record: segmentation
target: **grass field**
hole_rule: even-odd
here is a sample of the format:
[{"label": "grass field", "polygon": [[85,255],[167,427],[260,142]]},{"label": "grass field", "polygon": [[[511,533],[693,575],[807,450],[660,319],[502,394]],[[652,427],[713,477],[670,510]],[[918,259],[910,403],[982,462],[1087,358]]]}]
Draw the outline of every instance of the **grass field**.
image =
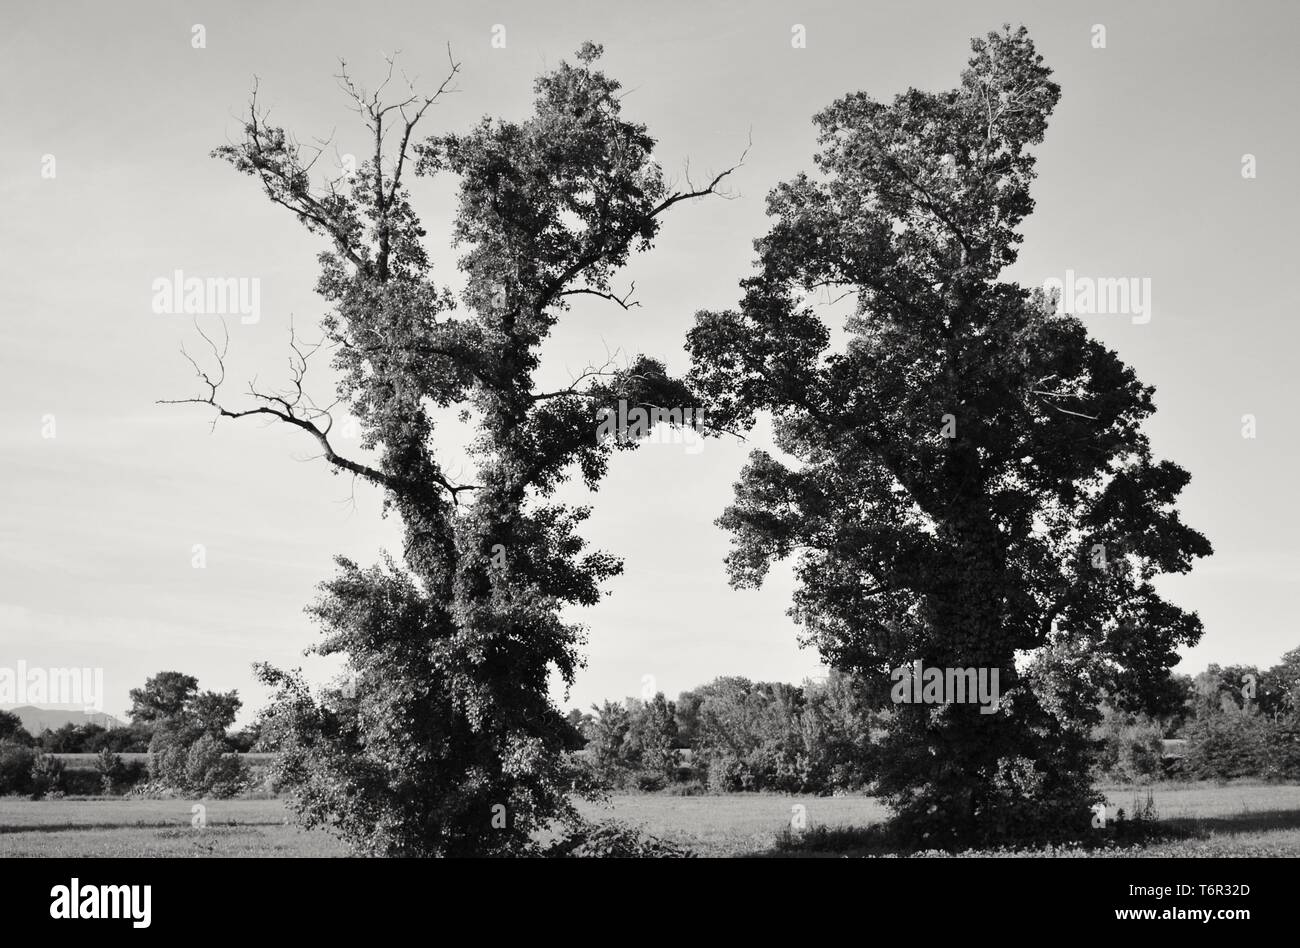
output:
[{"label": "grass field", "polygon": [[206,828],[193,827],[195,801],[118,799],[60,800],[30,801],[17,798],[0,798],[0,857],[223,856],[346,856],[346,849],[327,834],[303,831],[294,826],[282,800],[204,800]]},{"label": "grass field", "polygon": [[[326,833],[298,830],[280,799],[203,801],[206,828],[192,826],[194,801],[100,799],[35,801],[0,798],[0,857],[81,856],[253,856],[282,857],[347,855],[345,848]],[[793,805],[805,806],[808,827],[861,827],[880,822],[887,814],[882,804],[869,796],[805,797],[758,794],[681,797],[647,794],[616,795],[608,805],[581,804],[582,813],[592,819],[620,819],[690,848],[702,856],[771,855],[777,834],[789,826]],[[1198,783],[1159,785],[1152,790],[1161,822],[1188,837],[1123,855],[1187,855],[1300,856],[1300,786]],[[1146,789],[1105,788],[1111,808],[1129,809],[1145,801]]]}]

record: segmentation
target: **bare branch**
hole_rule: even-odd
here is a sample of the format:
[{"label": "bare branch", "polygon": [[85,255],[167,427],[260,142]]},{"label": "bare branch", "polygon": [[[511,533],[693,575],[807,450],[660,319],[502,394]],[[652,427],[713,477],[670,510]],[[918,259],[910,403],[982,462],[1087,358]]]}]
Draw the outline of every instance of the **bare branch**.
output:
[{"label": "bare branch", "polygon": [[[206,387],[206,393],[188,398],[158,400],[157,404],[200,404],[217,409],[212,426],[221,418],[238,419],[252,417],[262,417],[279,421],[307,432],[321,446],[323,458],[336,467],[392,490],[408,489],[412,486],[402,479],[340,455],[331,444],[328,434],[332,426],[332,418],[327,412],[315,407],[304,393],[302,383],[308,360],[320,347],[320,342],[305,353],[291,332],[291,347],[296,363],[292,359],[293,390],[288,393],[270,393],[258,391],[254,382],[249,384],[248,395],[262,404],[252,408],[232,409],[218,401],[218,391],[225,378],[225,346],[219,348],[210,336],[196,322],[196,329],[214,353],[218,370],[214,380],[182,347],[182,352]],[[478,485],[456,485],[435,474],[434,482],[450,493],[455,501],[461,491],[478,489]],[[319,418],[329,418],[324,428],[317,424]]]},{"label": "bare branch", "polygon": [[558,294],[559,297],[578,295],[591,295],[612,301],[625,310],[629,310],[633,307],[640,307],[640,301],[629,301],[635,290],[635,282],[633,282],[627,293],[622,298],[613,293],[589,288],[583,288],[565,291]]}]

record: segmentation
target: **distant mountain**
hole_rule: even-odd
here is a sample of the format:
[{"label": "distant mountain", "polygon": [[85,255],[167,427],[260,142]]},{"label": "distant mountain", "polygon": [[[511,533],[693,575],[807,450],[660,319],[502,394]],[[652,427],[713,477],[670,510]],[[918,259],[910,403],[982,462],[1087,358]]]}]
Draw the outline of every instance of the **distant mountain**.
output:
[{"label": "distant mountain", "polygon": [[125,723],[105,713],[70,710],[37,708],[32,706],[21,706],[12,708],[0,708],[19,717],[25,730],[34,736],[46,729],[55,730],[69,723],[79,726],[92,723],[106,728],[123,727]]}]

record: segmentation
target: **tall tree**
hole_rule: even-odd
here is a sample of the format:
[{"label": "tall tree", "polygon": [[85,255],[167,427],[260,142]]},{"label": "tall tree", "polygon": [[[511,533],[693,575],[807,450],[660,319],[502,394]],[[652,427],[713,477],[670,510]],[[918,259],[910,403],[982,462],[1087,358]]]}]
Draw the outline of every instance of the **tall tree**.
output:
[{"label": "tall tree", "polygon": [[[330,438],[332,418],[303,392],[302,376],[312,352],[295,345],[295,378],[288,392],[255,393],[251,407],[229,407],[217,398],[224,370],[201,373],[206,390],[194,400],[216,407],[220,417],[274,419],[298,427],[317,441],[330,465],[380,486],[405,530],[402,558],[365,569],[345,559],[312,610],[326,631],[316,651],[347,656],[351,684],[316,699],[299,676],[263,666],[263,679],[281,689],[271,730],[295,808],[306,823],[327,825],[366,852],[411,855],[504,854],[531,851],[531,831],[572,812],[567,796],[573,781],[562,754],[572,731],[547,694],[552,669],[569,684],[579,663],[580,627],[561,620],[563,607],[596,603],[602,582],[622,569],[616,557],[586,550],[578,531],[589,510],[556,503],[552,493],[577,470],[594,490],[613,451],[636,443],[597,437],[597,414],[623,400],[631,406],[685,405],[690,392],[649,357],[590,367],[565,387],[542,391],[535,382],[541,347],[575,295],[597,297],[627,308],[635,304],[611,286],[631,254],[652,244],[665,211],[685,201],[714,193],[727,170],[700,187],[671,190],[651,154],[654,142],[643,125],[623,119],[618,83],[594,68],[602,48],[587,43],[573,64],[563,63],[537,80],[534,113],[522,122],[484,120],[468,134],[413,139],[415,127],[459,71],[455,63],[438,93],[384,104],[381,89],[367,94],[344,71],[339,80],[367,127],[374,152],[352,178],[313,183],[311,158],[252,104],[242,140],[214,153],[259,180],[268,197],[332,244],[322,255],[318,291],[334,307],[322,323],[338,374],[337,399],[359,423],[373,463],[341,455]],[[460,179],[454,234],[467,287],[458,296],[436,281],[406,184],[408,170],[422,176],[449,172]],[[439,462],[436,410],[457,408],[476,433],[467,449],[478,467],[471,482],[456,481]]]},{"label": "tall tree", "polygon": [[[689,339],[695,385],[718,417],[750,425],[758,411],[772,412],[781,458],[753,452],[720,523],[734,534],[728,565],[733,585],[757,586],[774,560],[797,555],[794,615],[831,665],[882,680],[891,670],[918,659],[932,667],[997,669],[1001,708],[987,715],[976,704],[899,704],[892,715],[878,783],[896,808],[896,827],[913,840],[944,846],[1021,833],[1072,832],[1088,824],[1087,734],[1101,688],[1134,707],[1167,701],[1175,649],[1199,639],[1200,621],[1159,597],[1151,582],[1158,573],[1184,571],[1211,546],[1181,522],[1173,504],[1190,476],[1172,462],[1154,460],[1140,424],[1153,410],[1152,391],[1072,315],[1056,315],[1052,299],[998,278],[1017,256],[1018,226],[1033,208],[1034,155],[1060,93],[1023,27],[974,39],[972,56],[956,90],[934,93],[910,90],[883,104],[862,93],[846,95],[819,114],[818,176],[802,174],[776,188],[767,199],[772,228],[758,243],[758,273],[744,281],[739,310],[701,313]],[[842,351],[830,350],[831,331],[804,296],[824,289],[857,296]]]}]

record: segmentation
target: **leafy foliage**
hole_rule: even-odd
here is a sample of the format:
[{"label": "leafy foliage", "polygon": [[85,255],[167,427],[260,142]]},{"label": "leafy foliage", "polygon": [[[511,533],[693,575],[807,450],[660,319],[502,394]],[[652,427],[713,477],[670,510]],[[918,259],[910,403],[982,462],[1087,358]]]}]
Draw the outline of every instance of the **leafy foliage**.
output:
[{"label": "leafy foliage", "polygon": [[[267,126],[254,105],[242,141],[213,153],[259,181],[269,197],[333,244],[322,256],[318,291],[333,307],[322,323],[338,374],[337,399],[361,425],[362,446],[376,453],[374,466],[339,455],[329,440],[330,419],[302,401],[301,375],[291,396],[261,395],[259,407],[237,412],[218,405],[214,380],[204,401],[230,418],[265,414],[313,434],[333,467],[376,483],[404,527],[402,558],[367,569],[343,558],[312,610],[326,632],[316,652],[346,656],[348,682],[316,698],[294,673],[263,667],[261,677],[279,691],[267,728],[281,751],[278,779],[305,824],[329,826],[363,852],[413,856],[532,853],[531,833],[573,813],[567,798],[577,778],[567,758],[574,731],[549,700],[551,671],[570,684],[579,665],[582,628],[561,618],[563,609],[598,602],[602,583],[622,570],[616,557],[588,550],[578,531],[590,511],[552,501],[554,490],[576,472],[594,490],[614,450],[635,447],[635,440],[601,440],[594,424],[599,410],[624,400],[633,407],[684,404],[690,392],[650,357],[589,369],[567,387],[543,392],[534,384],[542,347],[575,294],[627,303],[611,291],[612,279],[633,253],[651,246],[665,210],[711,192],[721,175],[705,188],[671,193],[650,153],[654,142],[642,125],[623,119],[619,84],[594,68],[601,47],[585,43],[577,57],[537,79],[534,112],[522,122],[484,120],[466,135],[439,135],[412,144],[414,126],[438,95],[385,105],[340,76],[373,136],[376,154],[351,178],[313,186],[309,160],[282,129]],[[467,285],[459,297],[436,281],[402,174],[413,166],[419,175],[454,174],[460,183],[453,231]],[[472,484],[453,481],[438,461],[436,410],[454,408],[475,433],[468,450],[476,469]]]},{"label": "leafy foliage", "polygon": [[875,745],[883,720],[868,704],[861,682],[835,670],[825,682],[805,682],[803,686],[755,682],[731,676],[682,693],[675,703],[658,694],[649,701],[606,702],[592,708],[596,713],[581,719],[586,745],[578,759],[588,763],[596,780],[609,787],[692,793],[708,788],[718,792],[757,790],[824,793],[862,789],[873,780]]},{"label": "leafy foliage", "polygon": [[61,793],[64,788],[64,776],[65,766],[60,759],[50,754],[37,752],[31,764],[31,795],[33,799],[40,799],[49,795]]},{"label": "leafy foliage", "polygon": [[138,722],[154,722],[180,718],[197,695],[198,681],[194,676],[174,671],[163,671],[149,678],[141,689],[131,689],[129,696],[132,702],[132,707],[129,713],[132,720]]},{"label": "leafy foliage", "polygon": [[27,746],[33,744],[33,738],[22,725],[21,720],[17,715],[7,711],[0,710],[0,741],[10,741]]},{"label": "leafy foliage", "polygon": [[31,774],[37,753],[27,746],[12,739],[7,738],[0,741],[0,795],[21,794],[30,792],[32,778]]},{"label": "leafy foliage", "polygon": [[126,775],[126,767],[122,757],[106,748],[98,753],[95,760],[95,769],[100,778],[102,792],[106,794],[112,794],[123,782]]},{"label": "leafy foliage", "polygon": [[620,821],[611,820],[597,823],[579,822],[569,827],[565,835],[549,846],[544,854],[552,858],[689,858],[693,855],[690,850],[668,842]]},{"label": "leafy foliage", "polygon": [[[996,838],[1023,816],[1032,824],[1076,823],[1087,818],[1089,733],[1103,689],[1126,707],[1144,711],[1171,700],[1168,674],[1178,647],[1198,641],[1200,621],[1159,597],[1151,581],[1160,573],[1185,571],[1211,546],[1180,520],[1174,504],[1189,475],[1176,464],[1154,460],[1140,424],[1153,411],[1152,392],[1074,316],[1054,314],[1052,300],[998,278],[1017,255],[1019,223],[1032,211],[1033,147],[1041,141],[1060,92],[1023,27],[976,39],[959,87],[939,94],[910,89],[887,104],[854,92],[819,113],[819,177],[801,174],[769,194],[770,232],[757,243],[759,272],[743,282],[739,310],[700,313],[689,339],[695,387],[726,423],[751,424],[759,411],[772,413],[777,447],[797,465],[755,450],[720,521],[734,536],[728,566],[734,586],[757,586],[774,560],[795,556],[797,587],[791,612],[830,664],[881,683],[892,669],[920,658],[927,667],[999,669],[1003,704],[988,716],[972,704],[898,705],[882,747],[880,785],[910,835],[941,847]],[[857,295],[842,351],[830,350],[831,331],[800,295],[824,288]]]},{"label": "leafy foliage", "polygon": [[1098,771],[1109,778],[1127,782],[1144,782],[1159,778],[1163,773],[1162,763],[1163,741],[1166,728],[1159,722],[1146,715],[1118,711],[1110,706],[1103,709],[1103,719],[1094,732],[1094,736],[1100,743],[1096,764]]},{"label": "leafy foliage", "polygon": [[226,798],[234,796],[244,789],[248,782],[247,768],[238,755],[228,752],[222,740],[208,732],[199,732],[197,736],[182,729],[160,728],[155,734],[149,747],[149,779],[156,785],[176,793],[199,797]]}]

